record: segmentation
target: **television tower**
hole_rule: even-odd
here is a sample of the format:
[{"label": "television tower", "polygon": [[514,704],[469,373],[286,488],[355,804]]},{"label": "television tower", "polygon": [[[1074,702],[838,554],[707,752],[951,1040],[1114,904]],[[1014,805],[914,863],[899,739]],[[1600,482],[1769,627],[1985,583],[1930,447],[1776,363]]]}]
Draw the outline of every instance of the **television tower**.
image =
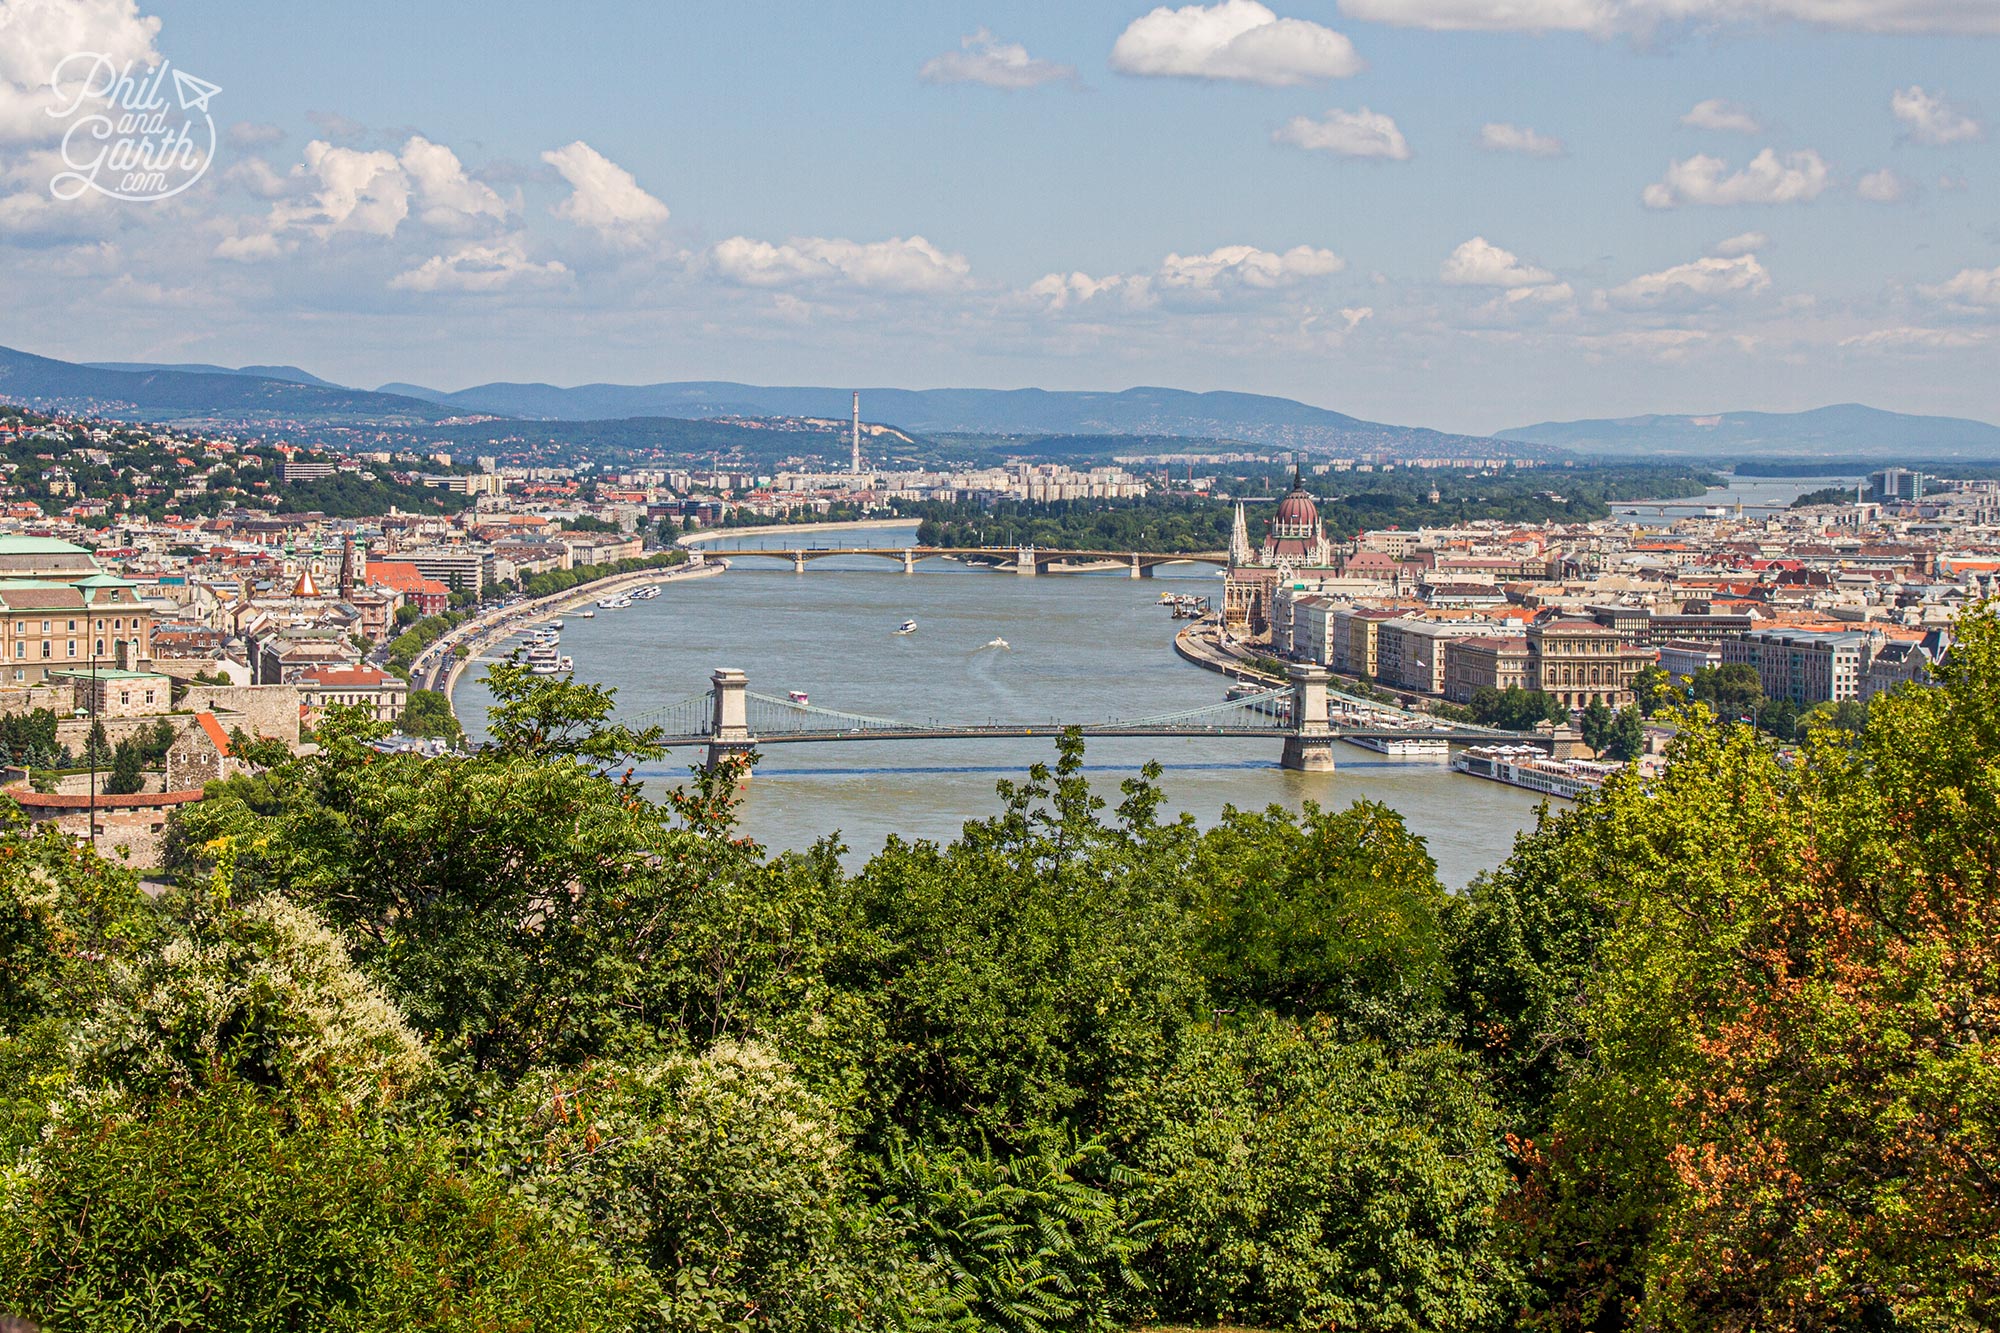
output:
[{"label": "television tower", "polygon": [[851,473],[858,476],[862,470],[860,432],[859,393],[855,390],[853,397],[851,436]]}]

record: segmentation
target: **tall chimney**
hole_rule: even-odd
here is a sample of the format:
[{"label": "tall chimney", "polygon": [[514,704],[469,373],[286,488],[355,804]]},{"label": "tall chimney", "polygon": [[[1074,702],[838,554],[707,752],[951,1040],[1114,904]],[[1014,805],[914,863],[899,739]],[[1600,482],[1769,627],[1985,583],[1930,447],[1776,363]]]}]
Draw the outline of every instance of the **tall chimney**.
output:
[{"label": "tall chimney", "polygon": [[853,397],[851,436],[851,473],[858,475],[862,472],[860,434],[859,393],[855,390]]}]

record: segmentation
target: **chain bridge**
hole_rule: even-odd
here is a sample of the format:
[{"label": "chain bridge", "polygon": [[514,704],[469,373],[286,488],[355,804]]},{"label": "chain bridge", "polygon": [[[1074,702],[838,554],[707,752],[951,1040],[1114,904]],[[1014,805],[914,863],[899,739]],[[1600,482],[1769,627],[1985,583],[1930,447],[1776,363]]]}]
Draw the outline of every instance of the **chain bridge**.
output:
[{"label": "chain bridge", "polygon": [[668,748],[703,748],[711,768],[733,756],[777,744],[1005,739],[1052,737],[1071,728],[1088,737],[1163,738],[1267,738],[1282,742],[1281,766],[1302,772],[1330,772],[1335,768],[1333,742],[1343,739],[1437,739],[1457,744],[1494,742],[1535,743],[1534,736],[1469,725],[1439,725],[1435,719],[1330,689],[1331,674],[1317,666],[1293,666],[1288,684],[1250,692],[1213,704],[1165,713],[1118,718],[1016,721],[951,718],[910,719],[838,710],[808,703],[803,696],[780,698],[752,691],[744,670],[717,668],[707,691],[618,720],[636,728],[661,727]]}]

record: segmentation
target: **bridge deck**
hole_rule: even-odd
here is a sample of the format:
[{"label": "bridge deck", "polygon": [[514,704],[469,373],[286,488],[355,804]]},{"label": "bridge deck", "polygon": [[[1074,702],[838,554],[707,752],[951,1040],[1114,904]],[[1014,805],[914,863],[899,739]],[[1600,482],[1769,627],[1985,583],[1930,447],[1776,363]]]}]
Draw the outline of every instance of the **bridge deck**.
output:
[{"label": "bridge deck", "polygon": [[[1130,726],[1050,723],[1039,725],[994,724],[981,726],[784,732],[758,736],[751,743],[756,749],[773,744],[918,740],[961,740],[1007,738],[1051,738],[1073,729],[1086,738],[1200,738],[1287,739],[1299,734],[1284,726],[1257,728],[1233,726]],[[1500,738],[1488,732],[1422,731],[1388,728],[1334,729],[1319,735],[1332,739],[1393,740],[1403,739],[1442,740],[1454,745],[1493,743]],[[710,735],[703,733],[668,737],[663,743],[669,748],[707,747],[713,741]],[[1518,743],[1533,743],[1533,736],[1522,736]]]}]

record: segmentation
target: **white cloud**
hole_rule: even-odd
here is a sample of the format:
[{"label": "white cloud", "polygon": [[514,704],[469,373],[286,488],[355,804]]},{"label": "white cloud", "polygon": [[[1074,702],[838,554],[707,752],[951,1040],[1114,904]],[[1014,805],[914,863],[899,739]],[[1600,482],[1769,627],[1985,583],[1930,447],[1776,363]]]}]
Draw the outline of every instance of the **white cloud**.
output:
[{"label": "white cloud", "polygon": [[304,202],[274,206],[271,232],[296,229],[323,239],[341,231],[380,236],[392,235],[408,213],[411,183],[396,155],[382,150],[367,151],[335,146],[318,139],[306,145],[303,163],[293,168],[292,175],[318,186]]},{"label": "white cloud", "polygon": [[639,186],[632,174],[580,140],[559,149],[541,153],[542,160],[555,168],[571,188],[571,194],[552,210],[555,215],[621,245],[638,246],[649,240],[670,217],[669,207]]},{"label": "white cloud", "polygon": [[1280,17],[1256,0],[1223,0],[1215,5],[1191,5],[1176,9],[1162,6],[1133,21],[1116,40],[1109,60],[1116,71],[1133,75],[1235,80],[1276,87],[1351,76],[1364,67],[1348,38],[1311,21]]},{"label": "white cloud", "polygon": [[1604,294],[1612,306],[1627,309],[1689,308],[1711,304],[1724,298],[1761,293],[1770,286],[1770,276],[1753,253],[1731,257],[1713,256],[1634,278]]},{"label": "white cloud", "polygon": [[1094,301],[1101,297],[1120,296],[1130,305],[1143,306],[1153,304],[1150,278],[1114,275],[1098,278],[1079,271],[1066,274],[1050,273],[1029,286],[1027,294],[1046,303],[1050,310],[1060,310]]},{"label": "white cloud", "polygon": [[1048,274],[1029,287],[1028,294],[1044,301],[1053,310],[1113,298],[1138,309],[1155,305],[1164,297],[1191,297],[1205,302],[1289,289],[1345,270],[1346,261],[1333,251],[1301,244],[1281,253],[1247,245],[1229,245],[1201,254],[1169,253],[1154,272],[1096,277],[1080,272]]},{"label": "white cloud", "polygon": [[296,249],[302,237],[326,241],[339,234],[392,237],[417,204],[421,222],[440,231],[464,233],[505,220],[509,209],[491,188],[469,177],[453,151],[419,136],[410,136],[400,153],[337,146],[320,139],[307,143],[302,160],[281,177],[259,158],[245,158],[225,171],[225,178],[257,195],[275,200],[265,218],[222,239],[213,250],[218,257],[246,262],[268,260]]},{"label": "white cloud", "polygon": [[1988,307],[2000,307],[2000,266],[1992,269],[1964,269],[1942,284],[1920,286],[1919,291],[1930,299],[1957,305]]},{"label": "white cloud", "polygon": [[1301,245],[1279,254],[1245,245],[1224,246],[1202,255],[1169,254],[1162,263],[1159,276],[1161,285],[1207,290],[1232,284],[1258,289],[1274,289],[1307,279],[1335,274],[1345,269],[1345,261],[1332,251]]},{"label": "white cloud", "polygon": [[454,291],[481,293],[523,286],[544,284],[566,278],[570,271],[559,261],[537,263],[528,258],[523,240],[517,236],[507,236],[492,242],[467,244],[446,255],[433,256],[416,267],[393,276],[388,285],[393,289],[423,292]]},{"label": "white cloud", "polygon": [[1352,18],[1421,28],[1522,31],[1572,31],[1603,35],[1621,32],[1644,34],[1667,24],[1753,24],[1789,21],[1864,32],[2000,34],[2000,9],[1987,0],[1341,0],[1342,12]]},{"label": "white cloud", "polygon": [[1932,95],[1919,85],[1895,91],[1891,99],[1892,114],[1902,126],[1905,137],[1918,143],[1936,146],[1977,140],[1983,137],[1983,127],[1978,120],[1954,106],[1941,95]]},{"label": "white cloud", "polygon": [[942,251],[921,236],[864,243],[835,238],[794,238],[780,245],[739,236],[717,243],[708,254],[714,267],[725,279],[751,287],[780,287],[805,284],[832,283],[886,291],[939,292],[962,288],[969,280],[970,264],[962,255]]},{"label": "white cloud", "polygon": [[1024,90],[1058,82],[1074,82],[1077,72],[1072,66],[1032,57],[1022,44],[999,41],[989,30],[982,28],[961,40],[961,51],[943,53],[926,61],[919,69],[919,77],[926,82],[942,84],[971,83],[1004,90]]},{"label": "white cloud", "polygon": [[1505,123],[1487,123],[1481,130],[1479,145],[1488,151],[1507,152],[1539,157],[1559,157],[1566,154],[1567,149],[1563,139],[1541,133],[1533,129]]},{"label": "white cloud", "polygon": [[1547,270],[1524,263],[1513,253],[1490,243],[1482,237],[1475,237],[1458,246],[1445,261],[1440,272],[1441,280],[1451,285],[1511,288],[1526,288],[1550,283],[1555,276]]},{"label": "white cloud", "polygon": [[248,156],[234,162],[222,172],[222,179],[237,185],[258,198],[268,200],[280,198],[290,193],[293,187],[287,177],[279,175],[262,157]]},{"label": "white cloud", "polygon": [[81,62],[63,66],[66,88],[61,96],[49,85],[65,58],[80,52],[104,54],[118,67],[132,62],[143,68],[155,67],[160,57],[153,44],[161,25],[159,18],[139,15],[136,0],[0,0],[0,142],[52,142],[60,138],[67,121],[48,114],[73,102],[77,85],[88,72]]},{"label": "white cloud", "polygon": [[1681,119],[1681,125],[1707,130],[1755,135],[1762,132],[1762,125],[1756,116],[1743,106],[1720,99],[1708,99],[1695,104]]},{"label": "white cloud", "polygon": [[1818,196],[1830,185],[1830,170],[1818,153],[1807,148],[1781,157],[1768,147],[1733,175],[1727,161],[1704,154],[1670,164],[1663,181],[1647,186],[1641,197],[1646,207],[1664,209],[1686,204],[1712,206],[1808,202]]},{"label": "white cloud", "polygon": [[1863,176],[1857,181],[1856,192],[1864,200],[1880,203],[1894,203],[1904,198],[1909,189],[1908,183],[1893,170],[1886,167]]},{"label": "white cloud", "polygon": [[1843,339],[1839,347],[1864,351],[1910,351],[1953,350],[1982,345],[1991,340],[1992,334],[1985,330],[1941,329],[1913,326],[1901,326],[1876,330]]},{"label": "white cloud", "polygon": [[1411,153],[1404,135],[1390,116],[1373,112],[1365,106],[1357,111],[1331,110],[1317,120],[1304,116],[1296,116],[1272,135],[1272,142],[1314,151],[1325,151],[1345,156],[1408,161]]},{"label": "white cloud", "polygon": [[411,178],[423,207],[418,217],[427,225],[445,231],[462,231],[484,219],[501,222],[507,215],[507,206],[493,189],[467,175],[461,162],[450,148],[413,135],[406,143],[398,161]]},{"label": "white cloud", "polygon": [[1753,231],[1740,234],[1726,239],[1711,247],[1710,253],[1721,257],[1730,258],[1753,253],[1767,247],[1770,242],[1769,236],[1761,232]]}]

